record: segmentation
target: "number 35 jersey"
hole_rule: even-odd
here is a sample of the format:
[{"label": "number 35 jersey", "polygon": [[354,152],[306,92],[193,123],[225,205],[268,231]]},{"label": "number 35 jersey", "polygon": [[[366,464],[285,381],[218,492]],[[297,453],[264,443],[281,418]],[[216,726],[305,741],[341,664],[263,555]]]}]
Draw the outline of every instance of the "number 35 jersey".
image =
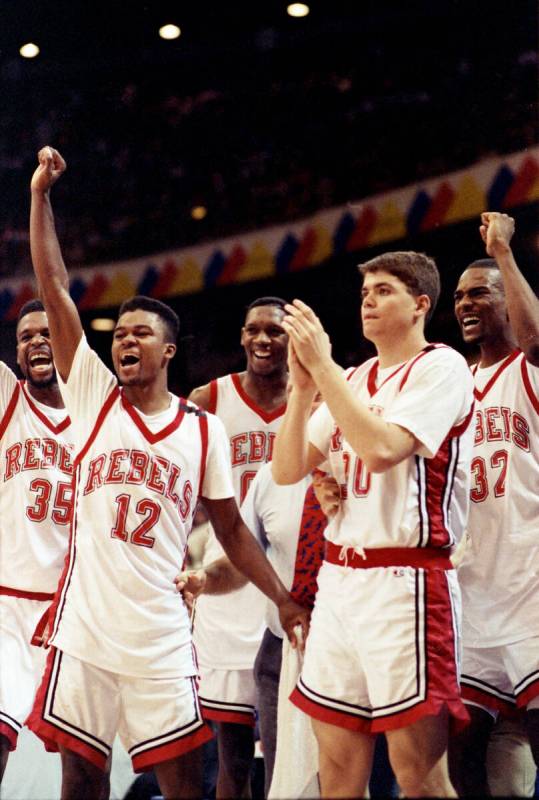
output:
[{"label": "number 35 jersey", "polygon": [[19,596],[46,599],[54,593],[60,576],[67,549],[72,496],[71,425],[66,409],[51,408],[35,401],[30,395],[24,382],[19,382],[14,374],[4,363],[0,362],[0,593],[13,593]]},{"label": "number 35 jersey", "polygon": [[173,582],[182,567],[198,494],[210,499],[233,497],[228,440],[219,419],[172,395],[169,409],[154,415],[144,415],[128,402],[115,377],[82,338],[66,384],[60,385],[73,422],[75,449],[74,513],[69,558],[55,602],[55,617],[50,643],[71,655],[109,671],[139,677],[173,677],[195,674],[188,612]]},{"label": "number 35 jersey", "polygon": [[467,552],[458,574],[463,593],[464,644],[473,647],[487,647],[511,643],[538,633],[539,629],[539,368],[532,366],[520,351],[516,351],[499,363],[484,369],[476,369],[474,374],[476,403],[475,430]]}]

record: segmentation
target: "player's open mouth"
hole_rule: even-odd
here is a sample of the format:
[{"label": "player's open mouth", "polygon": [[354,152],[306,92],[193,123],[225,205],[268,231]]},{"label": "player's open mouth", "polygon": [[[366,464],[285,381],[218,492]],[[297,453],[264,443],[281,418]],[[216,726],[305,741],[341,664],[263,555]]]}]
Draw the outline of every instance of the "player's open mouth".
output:
[{"label": "player's open mouth", "polygon": [[126,354],[120,357],[120,367],[127,367],[132,366],[139,363],[140,360],[139,357],[131,354]]},{"label": "player's open mouth", "polygon": [[263,359],[267,359],[271,358],[271,353],[268,351],[262,351],[257,350],[253,351],[253,353],[256,358]]},{"label": "player's open mouth", "polygon": [[479,324],[480,320],[479,317],[470,315],[469,316],[465,316],[461,318],[461,325],[464,330],[468,330]]},{"label": "player's open mouth", "polygon": [[51,356],[47,353],[43,352],[35,352],[29,356],[29,364],[33,371],[38,373],[45,372],[51,368],[52,364],[52,360]]}]

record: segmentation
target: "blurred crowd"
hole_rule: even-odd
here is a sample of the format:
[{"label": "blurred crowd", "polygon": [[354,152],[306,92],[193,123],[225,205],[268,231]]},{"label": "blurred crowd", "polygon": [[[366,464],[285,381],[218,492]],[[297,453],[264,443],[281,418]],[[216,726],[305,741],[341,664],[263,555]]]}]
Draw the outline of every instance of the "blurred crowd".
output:
[{"label": "blurred crowd", "polygon": [[[3,223],[0,232],[0,274],[8,275],[29,270],[27,183],[39,148],[49,142],[65,153],[71,176],[59,186],[55,197],[65,256],[71,265],[100,263],[192,244],[298,218],[316,210],[461,168],[493,154],[515,152],[539,141],[536,51],[493,55],[493,63],[458,52],[437,61],[433,48],[429,70],[410,59],[398,66],[386,51],[374,45],[355,59],[342,57],[333,70],[292,53],[270,62],[261,58],[244,66],[233,64],[212,80],[200,78],[195,91],[184,91],[181,71],[168,68],[137,69],[136,62],[108,75],[81,70],[60,76],[37,65],[28,73],[15,61],[2,67],[3,113],[0,122],[0,178],[2,185]],[[207,212],[203,219],[192,219],[191,210],[202,205]]]}]

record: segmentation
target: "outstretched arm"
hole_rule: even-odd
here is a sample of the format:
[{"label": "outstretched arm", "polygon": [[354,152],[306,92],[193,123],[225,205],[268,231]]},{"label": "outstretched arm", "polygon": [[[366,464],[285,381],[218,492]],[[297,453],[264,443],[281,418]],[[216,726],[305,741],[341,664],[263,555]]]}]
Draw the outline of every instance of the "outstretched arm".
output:
[{"label": "outstretched arm", "polygon": [[481,216],[480,232],[488,254],[496,260],[502,275],[509,318],[519,346],[529,362],[535,366],[539,366],[539,301],[519,269],[514,258],[510,244],[515,227],[513,218],[505,214],[497,212],[484,212]]},{"label": "outstretched arm", "polygon": [[70,296],[68,276],[61,252],[55,228],[54,217],[50,200],[50,189],[66,169],[66,163],[60,154],[51,147],[45,147],[38,154],[39,165],[32,176],[31,187],[30,239],[32,260],[41,296],[47,313],[55,364],[58,371],[63,380],[67,380],[76,350],[83,333],[81,322],[76,306]]},{"label": "outstretched arm", "polygon": [[204,498],[204,503],[218,539],[235,568],[244,575],[262,591],[278,608],[281,623],[294,647],[297,642],[294,631],[295,625],[301,625],[304,640],[307,636],[309,612],[293,601],[257,542],[243,521],[234,498],[211,500]]}]

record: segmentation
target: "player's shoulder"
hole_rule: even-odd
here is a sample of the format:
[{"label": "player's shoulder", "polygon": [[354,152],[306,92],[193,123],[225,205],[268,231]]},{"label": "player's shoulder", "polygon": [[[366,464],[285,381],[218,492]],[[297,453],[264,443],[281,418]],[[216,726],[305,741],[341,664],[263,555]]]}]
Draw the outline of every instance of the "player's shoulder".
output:
[{"label": "player's shoulder", "polygon": [[438,363],[453,367],[466,373],[470,372],[470,368],[466,360],[463,355],[451,346],[441,343],[431,343],[423,351],[428,358],[424,360],[427,363]]},{"label": "player's shoulder", "polygon": [[232,379],[232,375],[226,375],[212,380],[205,384],[194,388],[189,394],[188,399],[200,407],[210,412],[214,413],[216,409],[217,403],[218,393],[223,391]]},{"label": "player's shoulder", "polygon": [[0,378],[4,381],[12,381],[16,382],[17,380],[15,374],[8,365],[4,362],[0,360]]}]

